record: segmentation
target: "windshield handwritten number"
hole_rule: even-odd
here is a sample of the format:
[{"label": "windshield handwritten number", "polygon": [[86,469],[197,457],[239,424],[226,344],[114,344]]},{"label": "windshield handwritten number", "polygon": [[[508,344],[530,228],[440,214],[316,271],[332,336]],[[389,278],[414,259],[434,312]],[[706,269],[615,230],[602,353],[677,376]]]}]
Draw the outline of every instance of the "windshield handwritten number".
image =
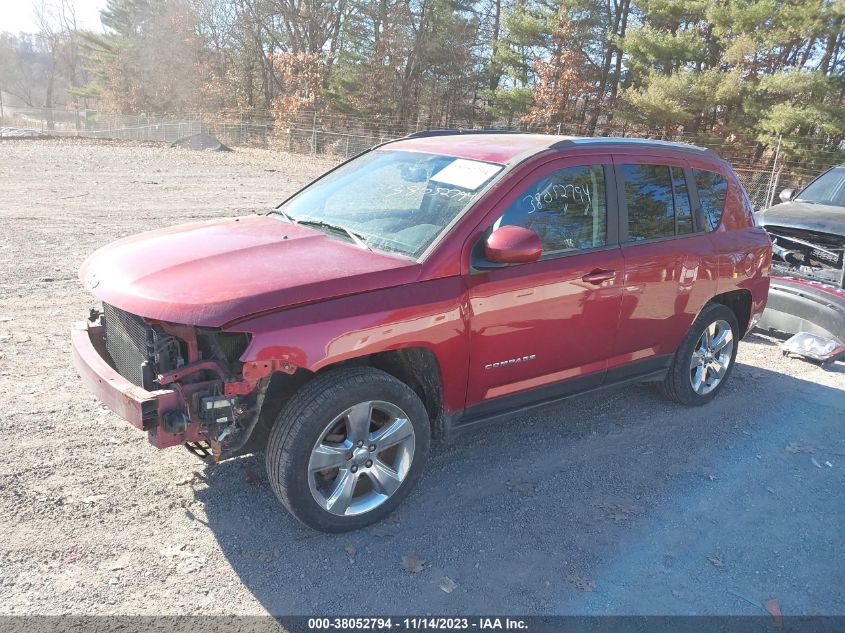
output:
[{"label": "windshield handwritten number", "polygon": [[412,197],[416,196],[435,195],[462,202],[468,201],[473,195],[471,192],[463,191],[459,189],[454,189],[442,187],[433,187],[422,184],[405,185],[404,184],[388,186],[389,193],[384,197],[388,199],[407,195]]}]

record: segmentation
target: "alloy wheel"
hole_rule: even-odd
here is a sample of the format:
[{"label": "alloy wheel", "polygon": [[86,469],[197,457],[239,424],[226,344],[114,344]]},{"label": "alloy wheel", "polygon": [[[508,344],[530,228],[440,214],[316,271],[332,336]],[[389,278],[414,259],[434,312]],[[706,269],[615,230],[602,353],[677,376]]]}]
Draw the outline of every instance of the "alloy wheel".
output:
[{"label": "alloy wheel", "polygon": [[720,319],[715,321],[705,328],[694,348],[690,362],[690,382],[695,392],[700,395],[704,395],[714,390],[721,382],[728,370],[733,359],[734,341],[733,330],[728,322]]},{"label": "alloy wheel", "polygon": [[404,411],[395,405],[382,401],[367,401],[355,405],[344,411],[325,427],[311,453],[308,465],[309,488],[316,502],[325,510],[335,515],[346,516],[358,515],[371,511],[386,502],[401,485],[407,476],[414,458],[415,438],[413,425]]}]

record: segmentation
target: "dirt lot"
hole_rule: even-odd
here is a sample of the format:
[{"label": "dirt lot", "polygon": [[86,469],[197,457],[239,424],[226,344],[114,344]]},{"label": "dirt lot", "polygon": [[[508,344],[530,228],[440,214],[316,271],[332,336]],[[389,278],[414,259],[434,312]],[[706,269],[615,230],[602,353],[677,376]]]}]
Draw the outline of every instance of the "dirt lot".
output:
[{"label": "dirt lot", "polygon": [[[647,385],[576,399],[503,424],[451,446],[436,445],[429,470],[392,520],[351,535],[327,536],[306,529],[287,516],[269,489],[260,455],[208,467],[182,449],[155,451],[141,434],[104,409],[81,388],[69,361],[69,326],[95,304],[76,281],[76,272],[87,253],[121,236],[164,225],[264,209],[330,165],[325,161],[262,151],[198,153],[149,145],[21,140],[0,142],[0,343],[0,391],[6,394],[0,417],[4,454],[0,467],[0,614],[361,613],[482,613],[763,614],[761,601],[777,598],[785,614],[845,614],[845,364],[826,371],[798,360],[782,359],[778,346],[768,338],[753,335],[741,345],[736,374],[716,401],[695,411],[668,404]],[[416,574],[403,569],[404,555],[426,561]]]}]

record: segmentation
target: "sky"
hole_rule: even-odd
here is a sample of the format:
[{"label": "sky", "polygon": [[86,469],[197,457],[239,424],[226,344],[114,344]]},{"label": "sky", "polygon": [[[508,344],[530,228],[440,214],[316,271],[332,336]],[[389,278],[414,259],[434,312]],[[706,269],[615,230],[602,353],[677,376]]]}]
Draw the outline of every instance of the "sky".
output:
[{"label": "sky", "polygon": [[[34,4],[33,0],[0,0],[0,32],[5,31],[13,33],[24,32],[34,32],[38,30],[36,25],[35,18]],[[102,31],[99,19],[99,11],[106,6],[106,0],[70,0],[75,8],[79,27],[97,31]],[[49,6],[58,6],[60,0],[43,0]],[[41,0],[37,0],[40,5]]]}]

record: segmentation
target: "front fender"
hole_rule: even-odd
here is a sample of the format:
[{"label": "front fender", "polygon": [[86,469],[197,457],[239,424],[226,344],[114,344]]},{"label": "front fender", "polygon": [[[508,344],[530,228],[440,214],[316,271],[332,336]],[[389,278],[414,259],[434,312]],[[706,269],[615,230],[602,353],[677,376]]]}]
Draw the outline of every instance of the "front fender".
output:
[{"label": "front fender", "polygon": [[315,372],[327,366],[369,354],[406,348],[425,348],[434,353],[441,368],[444,408],[447,412],[463,408],[466,390],[468,363],[468,334],[465,305],[465,289],[461,277],[451,277],[373,291],[269,313],[240,321],[230,329],[252,333],[252,340],[241,358],[246,370],[250,365],[302,368]]}]

